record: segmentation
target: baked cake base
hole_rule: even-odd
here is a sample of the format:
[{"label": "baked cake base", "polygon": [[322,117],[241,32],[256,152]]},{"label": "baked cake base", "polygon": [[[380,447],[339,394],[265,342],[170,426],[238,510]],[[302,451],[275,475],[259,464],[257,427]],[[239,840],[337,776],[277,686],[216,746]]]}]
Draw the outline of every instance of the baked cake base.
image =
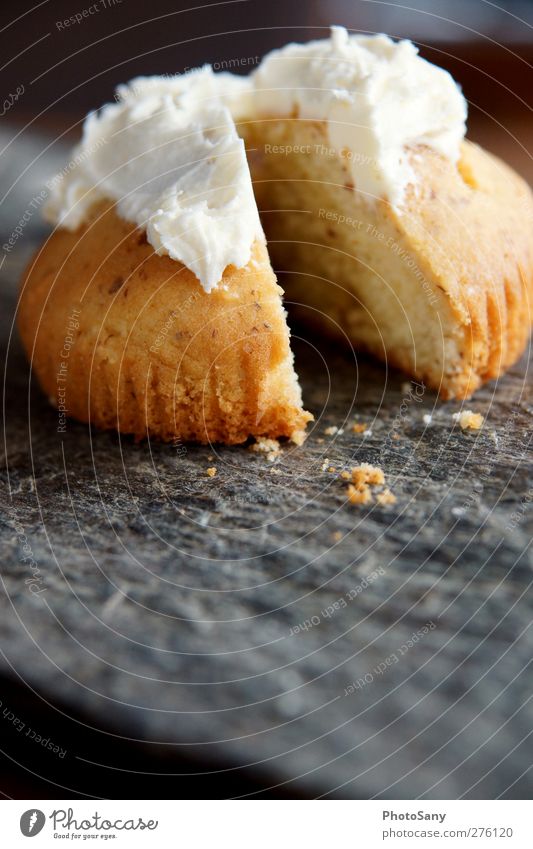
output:
[{"label": "baked cake base", "polygon": [[250,263],[242,269],[228,267],[218,288],[207,295],[192,272],[167,256],[156,256],[144,233],[117,216],[111,204],[98,206],[87,224],[74,233],[59,228],[47,241],[32,261],[23,280],[18,318],[20,332],[34,371],[53,402],[71,416],[101,428],[112,428],[139,438],[149,435],[165,440],[241,443],[251,436],[292,437],[298,442],[311,415],[303,410],[280,289],[272,271],[264,242],[255,242]]}]

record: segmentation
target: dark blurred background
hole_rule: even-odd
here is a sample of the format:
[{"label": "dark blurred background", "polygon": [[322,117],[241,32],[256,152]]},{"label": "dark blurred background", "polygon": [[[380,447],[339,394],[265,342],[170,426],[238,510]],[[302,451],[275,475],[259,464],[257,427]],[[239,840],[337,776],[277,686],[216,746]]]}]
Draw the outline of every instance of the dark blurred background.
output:
[{"label": "dark blurred background", "polygon": [[76,132],[76,123],[90,109],[112,98],[114,86],[136,75],[176,72],[208,62],[218,70],[228,68],[237,73],[248,73],[265,52],[290,40],[305,40],[325,36],[331,23],[341,23],[353,31],[378,32],[414,39],[425,57],[449,69],[462,85],[470,104],[470,134],[497,152],[513,155],[515,168],[532,177],[528,147],[531,119],[533,44],[533,0],[507,0],[498,4],[481,0],[412,0],[408,3],[361,0],[237,0],[208,4],[170,0],[46,0],[38,3],[1,3],[0,25],[3,47],[2,90],[4,98],[25,89],[3,116],[9,123],[43,129]]}]

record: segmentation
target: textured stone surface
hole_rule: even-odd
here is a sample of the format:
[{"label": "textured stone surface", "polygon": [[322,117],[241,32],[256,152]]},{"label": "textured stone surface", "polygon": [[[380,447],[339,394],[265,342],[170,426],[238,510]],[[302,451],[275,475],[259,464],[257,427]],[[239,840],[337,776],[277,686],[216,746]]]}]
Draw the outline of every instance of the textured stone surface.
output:
[{"label": "textured stone surface", "polygon": [[[11,327],[17,275],[42,229],[34,220],[2,267],[2,345],[6,352],[5,427],[1,466],[2,591],[0,621],[2,725],[10,756],[37,773],[72,791],[108,795],[110,768],[123,770],[121,782],[141,772],[210,774],[190,786],[193,794],[233,795],[275,788],[287,794],[440,798],[532,795],[531,735],[533,724],[531,561],[527,555],[531,536],[531,391],[527,381],[527,356],[504,379],[483,389],[468,406],[487,417],[481,432],[462,432],[451,418],[460,406],[405,388],[405,377],[315,340],[297,343],[297,362],[307,404],[317,418],[304,447],[287,446],[274,464],[246,449],[140,444],[69,421],[65,434],[57,434],[57,414],[35,386],[28,394],[28,367]],[[393,506],[349,506],[337,472],[364,460],[381,466],[398,501]],[[17,731],[8,711],[45,723],[69,750],[63,759],[46,752],[35,767],[38,745],[16,751],[26,731]],[[18,197],[1,221],[10,231],[24,200]],[[368,424],[368,435],[352,433],[354,420]],[[91,760],[91,791],[80,781]],[[408,638],[429,623],[428,630],[405,649]],[[26,556],[34,558],[40,574],[33,574]],[[329,426],[341,427],[343,434],[325,435]],[[373,572],[376,578],[366,589],[361,581]],[[219,472],[213,479],[205,471],[214,464]]]}]

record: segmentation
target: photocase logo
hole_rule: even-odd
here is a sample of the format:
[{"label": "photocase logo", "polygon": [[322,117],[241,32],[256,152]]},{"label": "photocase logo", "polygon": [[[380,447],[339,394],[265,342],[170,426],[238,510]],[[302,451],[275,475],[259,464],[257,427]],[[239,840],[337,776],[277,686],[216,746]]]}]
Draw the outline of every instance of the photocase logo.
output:
[{"label": "photocase logo", "polygon": [[27,837],[32,837],[40,833],[45,824],[46,818],[44,813],[37,809],[30,809],[22,814],[20,821],[20,828],[23,835]]}]

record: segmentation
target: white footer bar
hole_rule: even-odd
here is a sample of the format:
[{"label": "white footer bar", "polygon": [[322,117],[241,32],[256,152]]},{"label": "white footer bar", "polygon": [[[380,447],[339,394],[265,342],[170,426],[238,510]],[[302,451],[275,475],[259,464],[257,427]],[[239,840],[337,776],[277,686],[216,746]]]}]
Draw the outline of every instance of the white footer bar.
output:
[{"label": "white footer bar", "polygon": [[98,801],[91,800],[49,801],[9,801],[0,805],[0,844],[8,849],[21,846],[45,847],[77,844],[81,845],[129,847],[230,847],[234,849],[284,849],[291,846],[322,847],[339,843],[348,849],[372,849],[376,847],[407,847],[411,849],[431,847],[491,847],[499,849],[530,849],[533,845],[531,818],[533,804],[528,801],[281,801],[274,800],[234,801],[159,801],[150,800]]}]

